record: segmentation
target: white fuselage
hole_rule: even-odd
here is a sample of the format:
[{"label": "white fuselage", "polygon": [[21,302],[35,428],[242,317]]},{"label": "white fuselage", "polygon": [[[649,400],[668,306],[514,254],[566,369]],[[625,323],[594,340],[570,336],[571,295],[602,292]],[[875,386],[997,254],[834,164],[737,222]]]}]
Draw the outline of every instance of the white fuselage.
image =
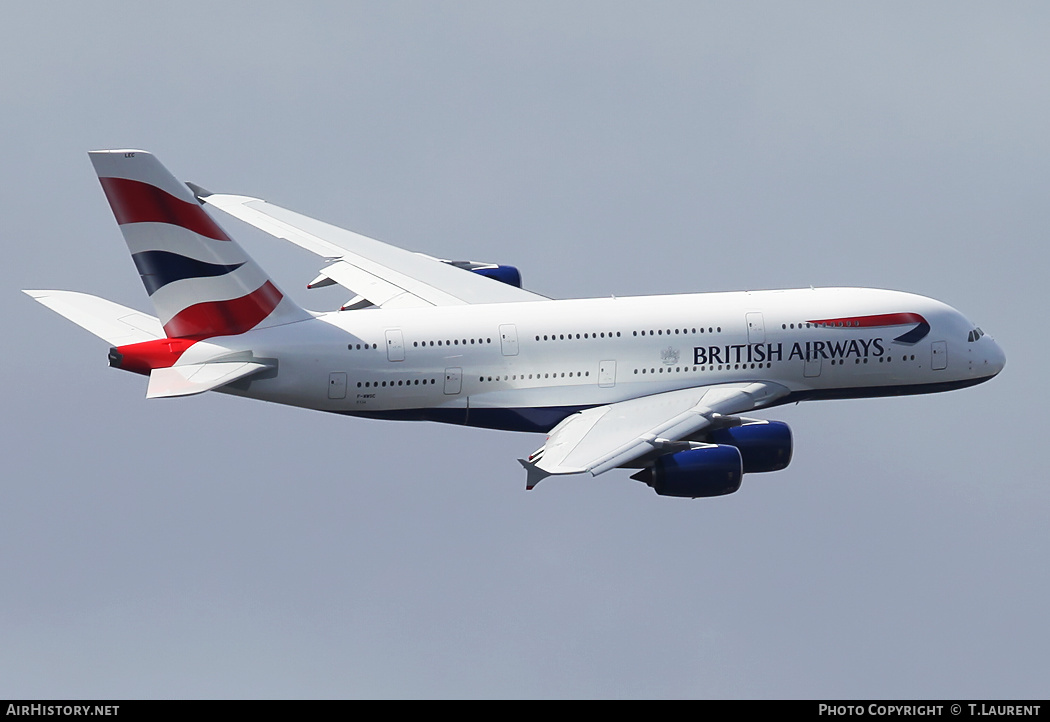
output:
[{"label": "white fuselage", "polygon": [[512,303],[389,310],[376,309],[319,314],[311,320],[254,330],[239,336],[214,338],[194,345],[178,363],[216,357],[217,347],[277,360],[277,370],[228,387],[231,393],[324,411],[398,419],[423,419],[514,430],[545,431],[580,409],[683,388],[741,381],[772,381],[792,392],[782,401],[909,394],[960,388],[991,378],[1004,366],[1004,354],[990,337],[973,333],[976,327],[950,306],[922,296],[876,289],[830,288]]}]

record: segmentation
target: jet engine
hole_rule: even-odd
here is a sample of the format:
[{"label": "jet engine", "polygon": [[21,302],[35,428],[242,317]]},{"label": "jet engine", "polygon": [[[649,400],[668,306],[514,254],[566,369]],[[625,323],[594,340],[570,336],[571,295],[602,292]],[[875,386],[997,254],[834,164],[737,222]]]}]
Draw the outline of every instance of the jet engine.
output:
[{"label": "jet engine", "polygon": [[520,272],[516,267],[507,265],[498,265],[490,264],[486,266],[469,269],[475,273],[507,284],[518,288],[522,288],[522,280]]},{"label": "jet engine", "polygon": [[789,465],[792,455],[792,435],[788,425],[778,421],[754,421],[735,426],[718,429],[707,434],[705,440],[710,443],[736,447],[740,452],[743,462],[743,473],[767,472],[782,470]]},{"label": "jet engine", "polygon": [[652,465],[635,474],[631,478],[641,481],[652,487],[658,495],[693,498],[718,496],[733,493],[739,489],[743,472],[743,463],[741,452],[733,445],[711,445],[658,457]]}]

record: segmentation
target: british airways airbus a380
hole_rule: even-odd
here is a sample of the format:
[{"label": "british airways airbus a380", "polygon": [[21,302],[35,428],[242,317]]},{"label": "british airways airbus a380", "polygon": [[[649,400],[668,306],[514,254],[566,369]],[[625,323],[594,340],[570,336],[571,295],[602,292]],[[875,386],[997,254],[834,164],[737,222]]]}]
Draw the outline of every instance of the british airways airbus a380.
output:
[{"label": "british airways airbus a380", "polygon": [[[109,365],[149,376],[147,398],[184,396],[211,390],[329,412],[384,419],[423,420],[548,434],[544,445],[523,461],[529,489],[546,476],[604,472],[620,467],[640,470],[634,476],[663,496],[704,497],[736,492],[744,473],[774,471],[788,466],[792,452],[792,435],[786,424],[741,415],[795,401],[921,394],[971,386],[991,379],[1005,366],[1004,353],[994,341],[955,309],[927,297],[883,289],[835,288],[554,301],[523,289],[517,269],[490,264],[445,261],[393,247],[250,197],[214,194],[176,180],[152,154],[137,150],[107,150],[89,154],[156,313],[157,318],[94,296],[66,291],[26,291],[30,296],[110,343]],[[312,287],[340,283],[355,294],[338,312],[306,312],[283,293],[201,207],[211,206],[328,259]]]}]

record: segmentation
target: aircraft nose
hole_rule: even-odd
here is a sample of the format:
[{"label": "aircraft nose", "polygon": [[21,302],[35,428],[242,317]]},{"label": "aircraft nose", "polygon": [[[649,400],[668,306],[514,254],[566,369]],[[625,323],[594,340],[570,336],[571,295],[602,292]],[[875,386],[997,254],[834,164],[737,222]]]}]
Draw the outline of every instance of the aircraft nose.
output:
[{"label": "aircraft nose", "polygon": [[985,364],[992,375],[996,375],[1001,372],[1005,365],[1005,353],[1001,347],[994,340],[989,338],[989,349],[985,357]]}]

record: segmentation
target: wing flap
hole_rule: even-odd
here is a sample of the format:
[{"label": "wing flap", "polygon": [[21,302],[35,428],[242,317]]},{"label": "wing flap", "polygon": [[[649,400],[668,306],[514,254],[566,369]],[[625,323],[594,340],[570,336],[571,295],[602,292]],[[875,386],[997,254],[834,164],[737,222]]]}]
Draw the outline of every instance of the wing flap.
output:
[{"label": "wing flap", "polygon": [[153,369],[150,374],[150,378],[146,396],[150,398],[165,398],[198,394],[220,387],[270,367],[264,363],[231,361],[232,362],[209,362]]},{"label": "wing flap", "polygon": [[[412,286],[411,282],[405,283],[405,279],[401,278],[401,285],[386,279],[374,272],[344,260],[339,260],[324,268],[322,274],[366,299],[374,305],[385,308],[397,308],[420,307],[436,305],[407,290],[405,286]],[[454,298],[449,297],[448,301],[449,305],[459,303]],[[389,278],[398,278],[393,274],[387,274]]]},{"label": "wing flap", "polygon": [[[456,267],[425,255],[408,251],[250,197],[220,194],[198,194],[199,199],[269,234],[296,244],[318,255],[331,259],[338,259],[364,273],[397,287],[415,299],[407,299],[400,295],[389,297],[385,304],[378,302],[358,287],[347,286],[379,306],[406,307],[405,303],[438,306],[489,303],[503,303],[545,300],[542,296]],[[343,280],[328,272],[330,267],[321,271],[344,286]],[[349,274],[343,267],[335,272]],[[348,277],[350,283],[361,278]]]}]

